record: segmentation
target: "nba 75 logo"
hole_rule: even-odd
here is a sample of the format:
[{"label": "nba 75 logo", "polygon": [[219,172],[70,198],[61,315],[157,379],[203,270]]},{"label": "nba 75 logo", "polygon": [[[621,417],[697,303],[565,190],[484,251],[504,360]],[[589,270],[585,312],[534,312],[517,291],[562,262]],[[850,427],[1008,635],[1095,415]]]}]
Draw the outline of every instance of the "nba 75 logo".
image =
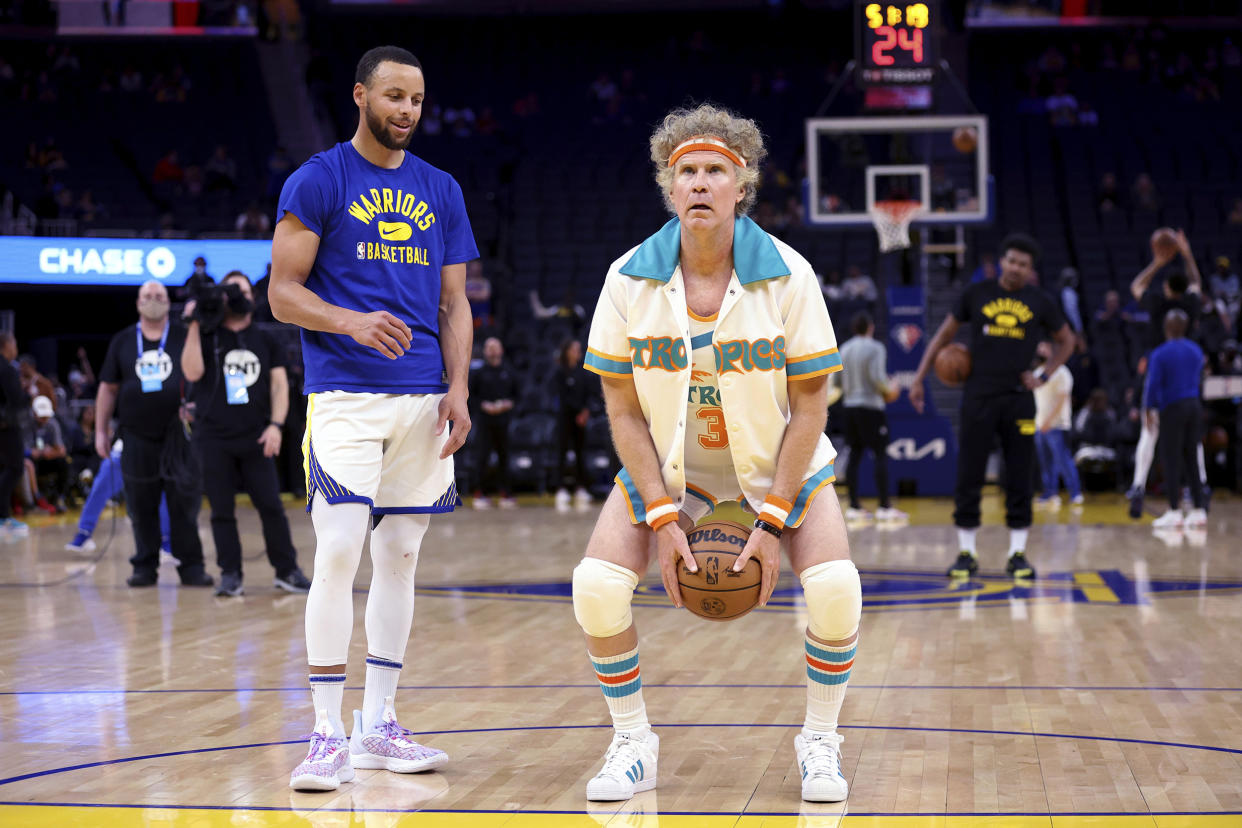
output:
[{"label": "nba 75 logo", "polygon": [[363,261],[366,257],[366,246],[365,242],[358,242],[356,248],[356,254],[358,259]]},{"label": "nba 75 logo", "polygon": [[892,332],[892,336],[894,340],[906,353],[910,353],[922,338],[922,331],[918,326],[906,323],[895,327]]}]

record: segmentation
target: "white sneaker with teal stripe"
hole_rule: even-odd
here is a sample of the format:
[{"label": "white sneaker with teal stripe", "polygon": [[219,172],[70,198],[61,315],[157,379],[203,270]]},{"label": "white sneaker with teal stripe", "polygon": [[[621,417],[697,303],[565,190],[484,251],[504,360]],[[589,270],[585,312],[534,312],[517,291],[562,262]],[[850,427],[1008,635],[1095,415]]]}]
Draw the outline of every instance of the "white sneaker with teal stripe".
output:
[{"label": "white sneaker with teal stripe", "polygon": [[844,740],[839,734],[812,731],[805,728],[795,738],[795,746],[799,769],[802,779],[802,799],[811,802],[837,802],[845,800],[848,795],[848,783],[842,772],[839,744]]},{"label": "white sneaker with teal stripe", "polygon": [[616,733],[605,755],[603,766],[597,775],[587,783],[586,796],[589,801],[616,801],[627,800],[637,793],[654,789],[657,783],[657,768],[659,739],[648,727],[638,731]]}]

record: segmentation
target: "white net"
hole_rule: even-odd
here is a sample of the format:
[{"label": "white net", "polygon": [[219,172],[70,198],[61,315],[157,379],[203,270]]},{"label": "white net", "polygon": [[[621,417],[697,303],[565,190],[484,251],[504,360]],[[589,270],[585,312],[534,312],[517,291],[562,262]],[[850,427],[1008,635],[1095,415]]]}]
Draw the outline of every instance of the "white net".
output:
[{"label": "white net", "polygon": [[877,201],[870,215],[878,235],[880,252],[887,252],[906,248],[910,246],[909,227],[914,217],[922,212],[922,203],[915,200],[894,200],[892,201]]}]

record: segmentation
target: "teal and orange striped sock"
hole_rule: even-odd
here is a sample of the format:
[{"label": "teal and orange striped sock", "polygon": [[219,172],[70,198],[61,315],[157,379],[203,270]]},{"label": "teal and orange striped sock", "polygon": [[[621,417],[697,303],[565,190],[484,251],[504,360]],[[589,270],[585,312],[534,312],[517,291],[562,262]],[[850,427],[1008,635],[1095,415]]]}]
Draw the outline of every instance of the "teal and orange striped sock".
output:
[{"label": "teal and orange striped sock", "polygon": [[811,638],[808,633],[805,640],[807,668],[807,710],[804,727],[810,731],[835,733],[857,647],[857,640],[845,647],[834,647]]},{"label": "teal and orange striped sock", "polygon": [[637,647],[629,652],[614,656],[590,656],[595,671],[608,706],[616,730],[622,732],[635,731],[649,726],[641,690],[642,686]]}]

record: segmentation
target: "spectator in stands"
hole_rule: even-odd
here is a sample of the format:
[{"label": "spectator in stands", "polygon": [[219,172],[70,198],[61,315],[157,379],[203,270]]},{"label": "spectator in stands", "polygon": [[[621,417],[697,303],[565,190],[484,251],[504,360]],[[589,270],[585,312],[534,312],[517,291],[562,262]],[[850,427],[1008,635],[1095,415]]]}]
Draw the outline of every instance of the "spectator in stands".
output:
[{"label": "spectator in stands", "polygon": [[1237,340],[1230,339],[1223,343],[1214,364],[1211,368],[1212,373],[1219,376],[1242,376],[1242,355],[1239,351]]},{"label": "spectator in stands", "polygon": [[1110,290],[1105,293],[1103,301],[1103,307],[1097,311],[1091,322],[1091,335],[1093,340],[1097,340],[1117,336],[1124,340],[1126,321],[1122,312],[1119,292],[1115,290]]},{"label": "spectator in stands", "polygon": [[1160,201],[1154,182],[1148,173],[1140,173],[1136,178],[1131,191],[1132,204],[1135,210],[1150,212],[1157,212],[1160,207]]},{"label": "spectator in stands", "polygon": [[53,514],[66,512],[65,499],[69,482],[69,469],[68,454],[60,426],[55,416],[52,400],[46,396],[38,396],[33,399],[32,407],[35,423],[28,440],[27,451],[35,466],[36,480],[48,479],[48,486],[35,498],[38,505]]},{"label": "spectator in stands", "polygon": [[536,290],[531,290],[529,296],[532,312],[536,319],[542,320],[554,318],[572,321],[575,328],[587,319],[584,308],[576,302],[573,284],[566,286],[565,292],[561,300],[557,305],[551,306],[543,305]]},{"label": "spectator in stands", "polygon": [[22,386],[31,399],[40,396],[46,396],[50,402],[56,398],[55,387],[51,380],[41,374],[37,367],[37,362],[34,356],[29,354],[19,356],[19,368]]},{"label": "spectator in stands", "polygon": [[470,374],[470,397],[477,402],[480,414],[473,422],[479,434],[476,478],[473,505],[477,510],[491,508],[489,494],[493,489],[488,484],[489,459],[494,450],[497,457],[496,481],[500,492],[499,506],[503,509],[515,508],[517,504],[510,491],[508,462],[509,428],[511,416],[519,391],[517,376],[504,361],[504,349],[501,340],[490,336],[484,343],[484,365]]},{"label": "spectator in stands", "polygon": [[66,444],[74,472],[80,479],[84,471],[88,473],[88,479],[98,467],[101,460],[97,455],[94,448],[95,422],[95,406],[92,402],[82,408],[77,420],[72,423],[73,427],[72,435],[66,430]]},{"label": "spectator in stands", "polygon": [[874,280],[868,275],[863,273],[857,265],[850,265],[847,269],[848,276],[841,285],[846,300],[861,300],[869,303],[877,301],[878,293]]},{"label": "spectator in stands", "polygon": [[1210,360],[1219,352],[1224,342],[1232,336],[1232,322],[1214,298],[1208,294],[1204,293],[1199,296],[1201,304],[1195,338]]},{"label": "spectator in stands", "polygon": [[1217,257],[1215,261],[1215,269],[1209,278],[1209,286],[1212,294],[1225,314],[1231,319],[1236,318],[1242,309],[1242,284],[1237,273],[1232,271],[1230,259],[1223,255]]},{"label": "spectator in stands", "polygon": [[189,78],[180,64],[176,64],[168,75],[157,74],[152,83],[151,91],[156,102],[185,102],[192,84]]},{"label": "spectator in stands", "polygon": [[845,294],[842,277],[840,270],[834,268],[828,272],[827,276],[823,280],[821,291],[824,296],[826,301],[830,303],[839,302],[845,299]]},{"label": "spectator in stands", "polygon": [[990,252],[986,252],[981,255],[979,264],[973,272],[971,276],[970,282],[974,283],[986,280],[994,280],[997,276],[997,268],[994,254]]},{"label": "spectator in stands", "polygon": [[271,230],[271,223],[267,215],[256,201],[251,201],[246,208],[237,218],[234,229],[246,239],[260,239],[269,237]]},{"label": "spectator in stands", "polygon": [[23,435],[21,424],[29,400],[22,387],[20,376],[13,363],[17,356],[16,340],[10,332],[0,332],[0,533],[8,537],[22,537],[28,534],[28,526],[12,517],[13,491],[20,481],[25,468]]},{"label": "spectator in stands", "polygon": [[[571,339],[563,343],[557,351],[555,385],[559,395],[557,426],[556,472],[558,484],[556,495],[556,509],[563,511],[571,506],[570,486],[576,488],[572,499],[580,509],[589,506],[592,500],[585,460],[585,444],[586,428],[590,415],[590,401],[595,392],[593,377],[582,365],[583,351],[579,340]],[[568,453],[572,450],[574,454],[572,469],[567,475]]]},{"label": "spectator in stands", "polygon": [[225,145],[221,144],[216,146],[212,155],[204,164],[205,183],[207,192],[220,191],[235,191],[237,184],[237,168],[235,160],[230,156],[228,149]]},{"label": "spectator in stands", "polygon": [[141,91],[144,87],[143,77],[140,71],[136,67],[131,64],[127,64],[122,71],[118,80],[118,85],[121,90],[128,93],[135,93]]},{"label": "spectator in stands", "polygon": [[105,211],[94,201],[93,194],[89,188],[81,193],[73,207],[73,217],[84,223],[92,223],[105,216]]},{"label": "spectator in stands", "polygon": [[1054,81],[1054,91],[1045,102],[1052,126],[1070,126],[1076,124],[1079,107],[1076,97],[1068,91],[1068,78],[1059,75]]},{"label": "spectator in stands", "polygon": [[1079,305],[1078,286],[1078,271],[1072,267],[1066,267],[1061,270],[1059,285],[1059,300],[1067,321],[1078,338],[1082,340],[1084,332],[1084,327]]},{"label": "spectator in stands", "polygon": [[193,271],[176,293],[178,300],[185,301],[205,288],[215,284],[215,279],[209,274],[205,257],[201,256],[196,256],[193,262]]},{"label": "spectator in stands", "polygon": [[1074,421],[1074,435],[1078,446],[1072,461],[1076,469],[1081,467],[1083,474],[1111,474],[1114,480],[1117,460],[1117,422],[1116,415],[1110,406],[1107,390],[1097,387],[1092,393]]},{"label": "spectator in stands", "polygon": [[1115,173],[1107,172],[1102,176],[1097,199],[1097,207],[1102,212],[1122,208],[1122,200]]},{"label": "spectator in stands", "polygon": [[184,180],[184,172],[179,163],[177,150],[170,150],[156,163],[151,180],[157,185],[178,185]]}]

